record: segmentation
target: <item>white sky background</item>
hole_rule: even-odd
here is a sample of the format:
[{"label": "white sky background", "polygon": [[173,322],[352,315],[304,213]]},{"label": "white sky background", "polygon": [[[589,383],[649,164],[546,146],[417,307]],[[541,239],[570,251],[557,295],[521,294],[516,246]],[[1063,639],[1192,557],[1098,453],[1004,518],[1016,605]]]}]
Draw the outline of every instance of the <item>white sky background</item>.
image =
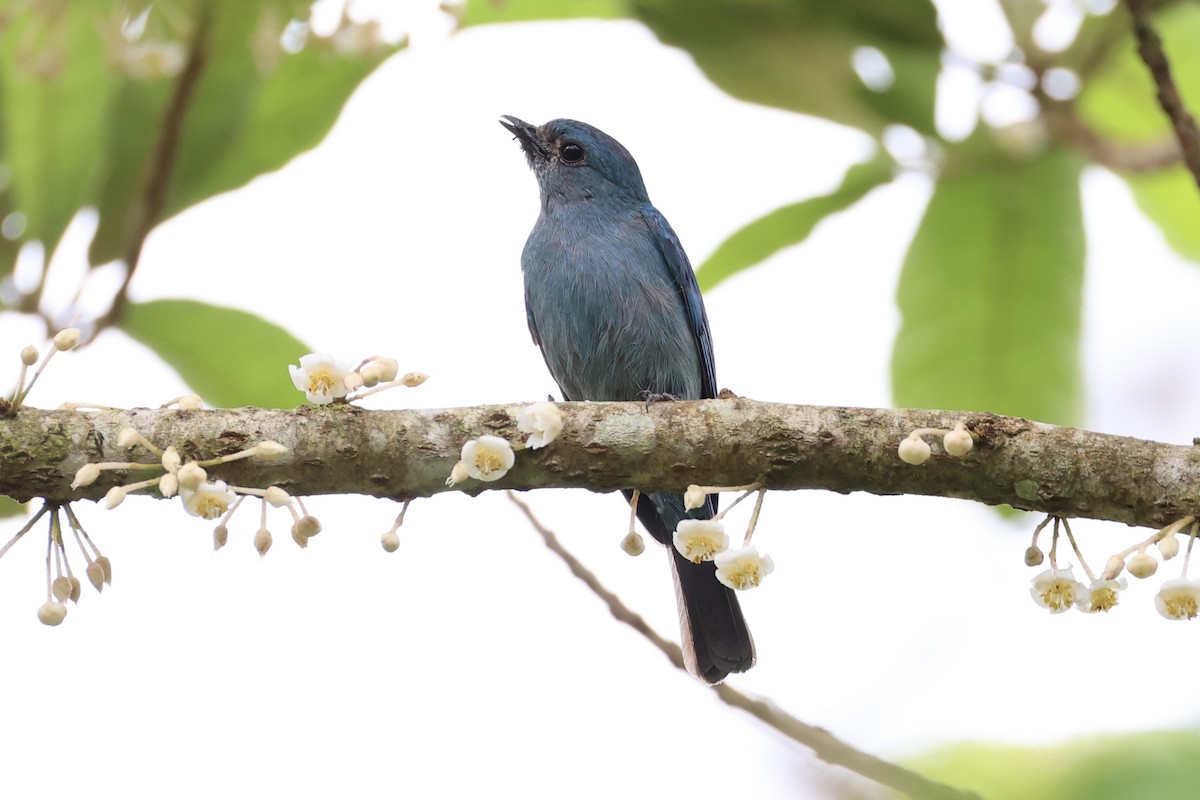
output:
[{"label": "white sky background", "polygon": [[[115,584],[98,599],[90,588],[59,629],[43,628],[34,616],[44,594],[44,536],[32,533],[0,562],[0,627],[6,643],[0,709],[4,795],[241,796],[490,796],[507,789],[529,796],[671,796],[698,789],[714,796],[790,797],[825,772],[807,752],[719,701],[622,625],[549,553],[500,492],[474,498],[446,495],[413,504],[396,555],[378,546],[398,506],[362,498],[314,498],[309,505],[326,527],[305,552],[292,546],[284,511],[270,516],[277,544],[264,560],[251,547],[258,509],[234,517],[228,548],[211,555],[211,524],[185,515],[178,503],[133,498],[113,513],[81,503],[80,518],[114,564]],[[316,347],[352,360],[381,351],[433,376],[426,385],[366,400],[368,407],[435,407],[538,400],[556,389],[526,331],[518,255],[537,212],[537,184],[498,115],[513,114],[534,122],[565,115],[594,123],[621,140],[640,162],[650,193],[698,264],[734,229],[783,203],[828,190],[865,150],[863,138],[831,125],[733,100],[711,87],[684,53],[664,47],[637,23],[538,24],[473,30],[451,38],[431,4],[401,21],[415,41],[362,85],[326,142],[280,171],[165,223],[150,239],[133,290],[135,299],[185,296],[262,312]],[[1050,615],[1031,601],[1022,556],[1035,516],[1004,523],[990,510],[959,501],[803,492],[769,494],[755,541],[776,560],[776,574],[742,600],[759,649],[759,667],[731,682],[882,756],[970,738],[1029,744],[1089,733],[1196,724],[1200,689],[1168,679],[1168,665],[1191,662],[1200,630],[1160,619],[1151,602],[1160,579],[1177,576],[1178,560],[1132,588],[1110,616]],[[906,177],[821,227],[810,240],[707,295],[721,385],[763,401],[889,406],[888,358],[898,318],[892,298],[901,258],[931,189],[926,178]],[[1195,307],[1200,274],[1171,255],[1116,179],[1096,170],[1084,179],[1089,251],[1085,338],[1089,428],[1183,444],[1200,431],[1188,412],[1197,393]],[[526,498],[599,577],[666,635],[678,635],[666,556],[654,547],[636,561],[618,550],[628,512],[618,497],[549,490]],[[117,331],[79,355],[56,359],[30,401],[46,408],[70,398],[122,406],[155,405],[186,390],[173,373]],[[1145,532],[1083,521],[1075,527],[1097,564]],[[28,320],[0,315],[0,349],[13,354],[37,334]],[[75,267],[66,256],[55,267],[66,286]]]}]

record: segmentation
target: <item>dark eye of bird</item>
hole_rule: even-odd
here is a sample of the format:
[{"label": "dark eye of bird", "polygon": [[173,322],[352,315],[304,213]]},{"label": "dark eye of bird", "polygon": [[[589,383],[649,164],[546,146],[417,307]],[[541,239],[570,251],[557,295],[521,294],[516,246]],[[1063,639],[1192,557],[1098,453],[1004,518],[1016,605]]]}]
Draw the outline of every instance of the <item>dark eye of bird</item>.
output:
[{"label": "dark eye of bird", "polygon": [[576,163],[582,160],[584,156],[584,151],[581,145],[573,142],[570,142],[563,145],[560,151],[560,155],[563,161],[567,163]]}]

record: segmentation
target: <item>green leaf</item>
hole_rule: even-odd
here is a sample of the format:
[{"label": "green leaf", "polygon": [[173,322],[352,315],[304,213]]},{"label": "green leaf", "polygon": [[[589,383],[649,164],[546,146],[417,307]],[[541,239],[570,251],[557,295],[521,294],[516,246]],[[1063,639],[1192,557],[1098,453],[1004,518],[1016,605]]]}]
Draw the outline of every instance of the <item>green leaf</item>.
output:
[{"label": "green leaf", "polygon": [[[933,5],[927,0],[724,0],[700,3],[689,0],[628,0],[634,15],[644,21],[663,42],[686,49],[712,82],[738,98],[822,117],[877,133],[887,124],[900,123],[932,135],[935,86],[943,44]],[[886,57],[896,77],[889,87],[877,92],[866,88],[853,66],[855,50],[872,46]]]},{"label": "green leaf", "polygon": [[1185,258],[1200,262],[1200,190],[1193,175],[1184,166],[1180,165],[1167,170],[1133,174],[1123,176],[1132,189],[1135,200],[1142,212],[1158,225],[1170,246]]},{"label": "green leaf", "polygon": [[[180,126],[178,150],[171,171],[161,220],[212,196],[242,186],[260,174],[280,168],[292,158],[318,144],[332,126],[349,96],[362,80],[398,48],[382,43],[359,52],[343,52],[330,40],[310,35],[303,49],[296,52],[264,48],[264,42],[277,42],[293,2],[262,2],[250,5],[231,0],[210,3],[206,33],[199,40],[204,43],[203,67]],[[124,256],[141,212],[141,192],[150,173],[176,86],[174,81],[144,80],[124,83],[110,122],[116,132],[106,159],[107,180],[99,202],[100,222],[89,256],[94,265]]]},{"label": "green leaf", "polygon": [[1200,781],[1200,735],[1191,729],[1085,739],[1056,747],[1022,747],[980,744],[953,745],[914,759],[910,765],[928,777],[993,800],[1171,800],[1193,796]]},{"label": "green leaf", "polygon": [[304,401],[289,379],[287,365],[312,350],[281,327],[248,312],[187,300],[158,300],[142,303],[129,303],[117,326],[133,338],[150,348],[177,371],[185,382],[206,401],[217,407],[258,406],[268,408],[292,408]]},{"label": "green leaf", "polygon": [[501,3],[494,0],[469,0],[459,13],[459,27],[466,27],[493,23],[585,18],[619,18],[626,15],[626,3],[621,0],[507,0]]},{"label": "green leaf", "polygon": [[1020,162],[993,152],[973,155],[965,145],[952,151],[903,265],[897,298],[903,320],[894,347],[892,370],[894,401],[899,406],[989,411],[1067,425],[1077,420],[1082,406],[1079,349],[1085,247],[1079,183],[1081,162],[1073,153],[1054,149]]},{"label": "green leaf", "polygon": [[28,511],[27,505],[5,495],[0,495],[0,518],[6,518],[25,515]]},{"label": "green leaf", "polygon": [[[21,241],[40,240],[50,255],[78,209],[89,202],[99,182],[101,155],[107,144],[107,118],[116,83],[108,61],[106,20],[93,3],[51,0],[26,6],[22,13],[12,13],[0,28],[0,162],[7,168],[11,206],[25,215],[26,225]],[[0,274],[9,272],[11,256],[0,270]]]},{"label": "green leaf", "polygon": [[852,167],[848,170],[841,185],[831,193],[784,206],[745,226],[729,236],[697,270],[697,279],[703,291],[707,291],[729,277],[761,262],[780,250],[804,241],[817,225],[829,215],[846,209],[876,187],[890,180],[893,174],[891,159],[881,157]]}]

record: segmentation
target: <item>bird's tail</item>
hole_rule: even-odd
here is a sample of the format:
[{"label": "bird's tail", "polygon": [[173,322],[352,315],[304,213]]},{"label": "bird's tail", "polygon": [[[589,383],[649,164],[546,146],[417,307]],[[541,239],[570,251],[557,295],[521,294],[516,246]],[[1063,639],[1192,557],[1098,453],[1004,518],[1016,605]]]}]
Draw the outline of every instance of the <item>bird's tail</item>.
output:
[{"label": "bird's tail", "polygon": [[734,591],[717,581],[713,562],[693,563],[676,550],[670,541],[678,522],[688,517],[709,518],[716,512],[715,498],[710,496],[707,505],[690,513],[685,512],[682,494],[659,492],[640,498],[637,516],[653,537],[669,549],[679,609],[683,657],[689,673],[709,684],[719,683],[730,673],[747,671],[755,664],[754,645]]}]

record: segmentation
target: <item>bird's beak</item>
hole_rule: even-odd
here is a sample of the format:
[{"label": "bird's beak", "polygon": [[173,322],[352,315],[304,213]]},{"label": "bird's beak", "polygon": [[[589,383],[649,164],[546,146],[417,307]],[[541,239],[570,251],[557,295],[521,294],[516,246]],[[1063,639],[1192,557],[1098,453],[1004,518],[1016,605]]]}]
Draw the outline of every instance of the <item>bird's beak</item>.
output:
[{"label": "bird's beak", "polygon": [[538,134],[536,127],[518,118],[503,114],[500,124],[512,133],[521,144],[527,156],[531,161],[535,159],[545,160],[548,154]]}]

